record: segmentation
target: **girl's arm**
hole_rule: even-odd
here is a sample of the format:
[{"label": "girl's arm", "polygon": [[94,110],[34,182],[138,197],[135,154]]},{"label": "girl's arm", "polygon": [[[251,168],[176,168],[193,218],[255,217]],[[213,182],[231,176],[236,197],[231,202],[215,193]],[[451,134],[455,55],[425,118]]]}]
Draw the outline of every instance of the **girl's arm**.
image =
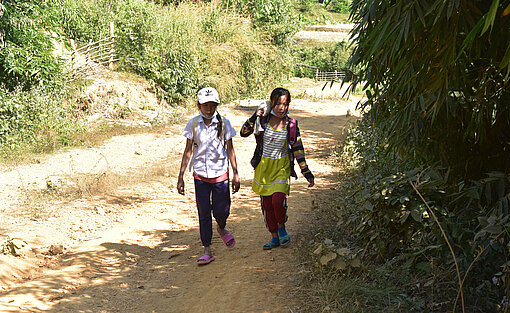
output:
[{"label": "girl's arm", "polygon": [[236,193],[239,190],[240,186],[240,181],[238,173],[236,158],[235,152],[232,139],[229,139],[226,143],[227,149],[227,153],[233,172],[232,189],[232,193]]},{"label": "girl's arm", "polygon": [[185,148],[183,154],[178,178],[177,187],[179,194],[184,195],[184,182],[183,177],[187,166],[190,160],[192,153],[192,140],[188,139],[187,139]]},{"label": "girl's arm", "polygon": [[305,159],[305,156],[303,144],[300,135],[300,133],[298,125],[296,123],[296,140],[294,144],[291,148],[291,152],[292,152],[295,159],[297,161],[302,173],[309,183],[309,187],[313,187],[314,185],[314,176],[310,170],[309,169]]},{"label": "girl's arm", "polygon": [[243,125],[240,132],[241,137],[247,137],[252,134],[254,130],[254,126],[257,116],[261,116],[262,112],[259,111],[261,110],[257,110]]}]

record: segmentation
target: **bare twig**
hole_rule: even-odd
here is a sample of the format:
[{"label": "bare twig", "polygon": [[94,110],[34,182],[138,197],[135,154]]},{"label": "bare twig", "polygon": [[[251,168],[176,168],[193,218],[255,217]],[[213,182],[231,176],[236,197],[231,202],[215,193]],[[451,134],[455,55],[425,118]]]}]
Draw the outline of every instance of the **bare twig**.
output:
[{"label": "bare twig", "polygon": [[[478,259],[487,249],[489,247],[502,235],[507,231],[505,230],[501,232],[494,238],[493,238],[489,244],[479,252],[475,258],[471,263],[463,277],[462,281],[462,285],[463,285],[465,280],[473,265]],[[453,312],[455,312],[456,306],[456,305],[458,301],[460,290],[458,292],[454,303]]]}]

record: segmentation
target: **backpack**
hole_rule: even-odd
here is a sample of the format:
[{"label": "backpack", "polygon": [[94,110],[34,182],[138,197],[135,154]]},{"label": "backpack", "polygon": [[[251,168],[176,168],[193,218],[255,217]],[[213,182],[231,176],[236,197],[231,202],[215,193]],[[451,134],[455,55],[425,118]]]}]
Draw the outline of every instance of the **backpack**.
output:
[{"label": "backpack", "polygon": [[[256,146],[253,157],[250,162],[253,168],[256,168],[261,159],[262,155],[263,138],[263,134],[254,136],[256,137]],[[289,124],[287,125],[288,135],[288,144],[292,147],[295,143],[297,139],[297,121],[289,116]],[[289,156],[291,163],[291,168],[292,176],[298,176],[294,172],[294,160],[291,152],[289,148]],[[267,122],[267,118],[263,118],[261,121],[261,125],[264,125],[264,129]]]},{"label": "backpack", "polygon": [[[290,117],[288,117],[289,119],[289,124],[287,129],[289,133],[288,137],[290,146],[292,146],[295,144],[297,135],[297,121],[294,119]],[[264,125],[268,123],[267,118],[265,118],[263,122],[265,124]]]},{"label": "backpack", "polygon": [[[218,138],[223,138],[223,145],[225,149],[225,141],[226,143],[225,136],[225,118],[218,113],[217,114],[217,118],[219,122]],[[192,118],[192,129],[193,137],[192,142],[195,143],[196,141],[196,135],[198,128],[198,122],[200,115],[198,115]]]}]

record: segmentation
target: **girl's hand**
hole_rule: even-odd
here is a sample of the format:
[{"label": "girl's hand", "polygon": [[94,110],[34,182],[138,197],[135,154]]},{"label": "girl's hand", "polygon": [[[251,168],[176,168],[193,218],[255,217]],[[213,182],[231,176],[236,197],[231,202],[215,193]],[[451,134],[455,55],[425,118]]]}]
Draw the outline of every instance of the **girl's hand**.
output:
[{"label": "girl's hand", "polygon": [[185,187],[184,181],[182,177],[179,177],[178,180],[177,185],[177,189],[179,194],[183,195],[185,194],[184,189],[184,185]]},{"label": "girl's hand", "polygon": [[232,194],[235,194],[240,188],[240,182],[239,175],[236,173],[233,178],[232,183]]},{"label": "girl's hand", "polygon": [[260,108],[258,109],[257,109],[256,114],[257,115],[255,116],[262,117],[264,112],[264,108]]},{"label": "girl's hand", "polygon": [[312,177],[306,180],[309,182],[309,183],[308,187],[313,187],[315,185],[314,181],[314,177]]}]

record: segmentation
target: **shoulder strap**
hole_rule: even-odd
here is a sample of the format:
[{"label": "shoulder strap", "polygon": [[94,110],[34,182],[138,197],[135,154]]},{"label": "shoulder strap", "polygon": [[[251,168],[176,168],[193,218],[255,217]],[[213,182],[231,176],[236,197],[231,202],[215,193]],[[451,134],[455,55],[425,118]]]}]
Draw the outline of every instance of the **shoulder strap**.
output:
[{"label": "shoulder strap", "polygon": [[190,161],[188,170],[191,172],[193,161],[195,154],[195,145],[197,136],[198,122],[199,116],[195,116],[192,120],[192,143],[192,156]]},{"label": "shoulder strap", "polygon": [[289,144],[292,146],[296,142],[297,138],[297,121],[294,119],[289,117]]},{"label": "shoulder strap", "polygon": [[198,122],[199,116],[194,116],[192,120],[192,131],[193,137],[192,142],[196,142],[196,137],[198,126]]},{"label": "shoulder strap", "polygon": [[269,115],[265,116],[264,115],[260,117],[260,124],[261,126],[265,131],[266,125],[269,119]]}]

